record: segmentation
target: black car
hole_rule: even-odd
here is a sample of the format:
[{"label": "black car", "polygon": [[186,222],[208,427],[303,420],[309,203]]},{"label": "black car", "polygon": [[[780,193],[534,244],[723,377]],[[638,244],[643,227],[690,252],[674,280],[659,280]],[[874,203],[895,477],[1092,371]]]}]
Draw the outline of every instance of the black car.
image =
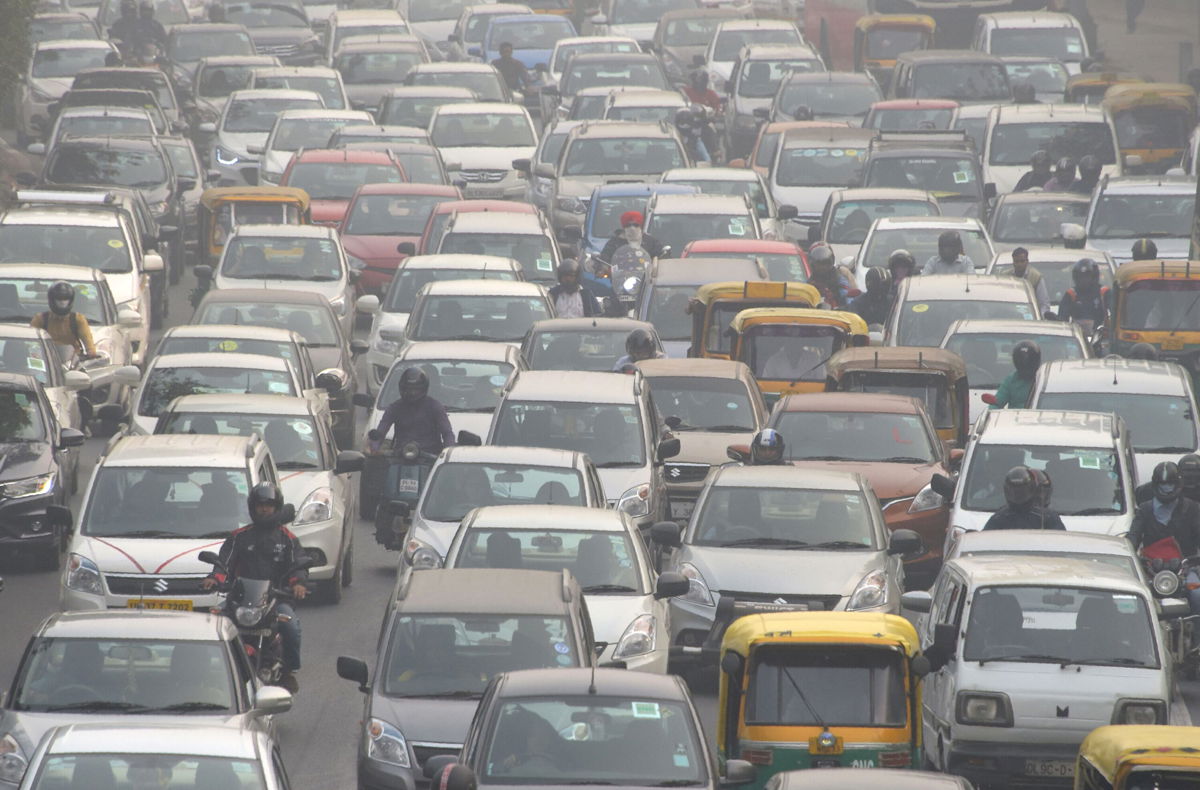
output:
[{"label": "black car", "polygon": [[295,331],[306,340],[313,361],[318,371],[317,384],[329,391],[335,437],[342,449],[353,449],[358,439],[355,426],[356,411],[352,401],[353,394],[359,389],[354,357],[369,349],[365,340],[347,338],[332,307],[323,296],[310,292],[281,289],[218,289],[207,292],[197,306],[192,322],[196,324],[230,324],[281,328]]},{"label": "black car", "polygon": [[170,80],[162,70],[149,67],[138,68],[122,67],[87,69],[76,74],[70,89],[124,89],[149,91],[155,95],[159,105],[168,121],[176,131],[182,132],[184,128],[179,103]]},{"label": "black car", "polygon": [[322,53],[322,45],[311,28],[303,3],[298,0],[229,0],[223,4],[228,22],[242,25],[247,29],[258,54],[277,56],[283,65],[298,66],[316,65]]},{"label": "black car", "polygon": [[70,476],[77,461],[77,450],[84,442],[84,434],[77,430],[61,427],[40,384],[32,376],[10,373],[0,373],[0,542],[1,550],[23,549],[35,553],[40,565],[47,569],[57,569],[71,524],[70,511],[66,508]]}]

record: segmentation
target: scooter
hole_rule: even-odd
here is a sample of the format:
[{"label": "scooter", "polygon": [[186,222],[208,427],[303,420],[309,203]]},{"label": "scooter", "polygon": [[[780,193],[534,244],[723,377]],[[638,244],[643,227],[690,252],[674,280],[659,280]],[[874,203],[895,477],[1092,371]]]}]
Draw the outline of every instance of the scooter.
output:
[{"label": "scooter", "polygon": [[379,487],[378,502],[374,516],[376,542],[388,549],[394,550],[402,548],[411,520],[411,514],[415,509],[436,456],[422,451],[415,442],[408,442],[396,453],[368,455],[370,465],[374,466],[373,479]]},{"label": "scooter", "polygon": [[[1161,599],[1182,597],[1186,599],[1188,591],[1200,588],[1200,566],[1191,563],[1187,557],[1153,558],[1142,557],[1143,561],[1152,574],[1152,588],[1156,596]],[[1195,644],[1198,616],[1189,613],[1178,617],[1164,617],[1162,621],[1168,647],[1175,666],[1187,680],[1194,680],[1200,677],[1200,647]]]}]

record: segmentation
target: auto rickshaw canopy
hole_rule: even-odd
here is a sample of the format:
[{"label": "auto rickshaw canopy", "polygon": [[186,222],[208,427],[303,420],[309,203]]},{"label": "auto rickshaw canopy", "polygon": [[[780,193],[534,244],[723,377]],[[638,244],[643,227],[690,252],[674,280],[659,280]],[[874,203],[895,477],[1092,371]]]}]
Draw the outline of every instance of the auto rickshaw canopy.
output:
[{"label": "auto rickshaw canopy", "polygon": [[813,308],[821,302],[821,296],[816,287],[806,283],[781,281],[725,281],[704,284],[698,288],[694,299],[706,307],[719,300],[750,300],[802,302]]},{"label": "auto rickshaw canopy", "polygon": [[872,612],[815,612],[789,611],[746,615],[735,620],[726,630],[721,647],[722,652],[731,651],[747,657],[753,645],[764,642],[808,642],[862,644],[886,644],[899,646],[909,658],[920,652],[919,639],[913,626],[902,616]]},{"label": "auto rickshaw canopy", "polygon": [[1085,72],[1068,78],[1064,95],[1065,102],[1073,103],[1098,104],[1103,98],[1107,90],[1114,85],[1146,82],[1140,77],[1131,73],[1107,72]]},{"label": "auto rickshaw canopy", "polygon": [[302,214],[308,211],[310,203],[310,195],[304,190],[296,187],[278,186],[235,186],[231,187],[214,187],[204,190],[200,199],[201,205],[211,211],[227,202],[263,202],[274,203],[281,202],[295,204]]},{"label": "auto rickshaw canopy", "polygon": [[1134,283],[1147,280],[1200,279],[1200,261],[1164,260],[1155,261],[1130,261],[1118,267],[1113,277],[1113,286],[1119,289],[1127,288]]},{"label": "auto rickshaw canopy", "polygon": [[730,320],[736,313],[751,307],[790,305],[814,307],[821,303],[820,292],[811,284],[789,281],[726,281],[701,285],[689,303],[687,311],[693,316],[692,347],[691,355],[728,358],[733,345],[731,338],[726,332]]},{"label": "auto rickshaw canopy", "polygon": [[890,347],[849,348],[842,351],[829,360],[826,366],[828,378],[839,381],[846,372],[861,370],[882,370],[913,371],[926,370],[943,373],[955,381],[967,378],[966,366],[961,356],[952,351],[938,348],[894,346]]},{"label": "auto rickshaw canopy", "polygon": [[1190,112],[1193,116],[1196,112],[1197,97],[1195,90],[1189,85],[1178,83],[1140,82],[1112,84],[1105,92],[1101,105],[1112,113],[1141,108],[1154,109],[1169,109]]},{"label": "auto rickshaw canopy", "polygon": [[1086,736],[1080,746],[1079,761],[1087,763],[1104,776],[1112,786],[1117,786],[1118,780],[1135,767],[1200,767],[1200,728],[1181,726],[1147,725],[1109,725],[1098,727]]},{"label": "auto rickshaw canopy", "polygon": [[914,28],[926,31],[931,38],[936,29],[936,23],[933,17],[923,14],[869,14],[861,17],[855,23],[856,30],[865,34],[880,27],[908,29]]},{"label": "auto rickshaw canopy", "polygon": [[824,325],[840,327],[849,335],[869,335],[869,330],[865,320],[855,313],[844,311],[809,308],[766,307],[747,309],[739,312],[731,321],[730,328],[739,335],[758,326],[784,324],[801,324]]}]

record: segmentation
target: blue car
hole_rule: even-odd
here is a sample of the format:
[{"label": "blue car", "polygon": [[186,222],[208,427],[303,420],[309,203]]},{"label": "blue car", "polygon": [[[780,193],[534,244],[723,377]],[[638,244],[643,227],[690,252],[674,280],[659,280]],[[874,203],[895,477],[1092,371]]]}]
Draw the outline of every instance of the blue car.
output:
[{"label": "blue car", "polygon": [[[498,58],[500,45],[509,42],[513,47],[513,57],[522,62],[531,72],[539,65],[544,66],[548,64],[557,40],[578,35],[571,21],[565,17],[541,14],[522,14],[518,15],[496,15],[489,20],[482,44],[482,61],[489,63]],[[536,75],[530,74],[536,80]]]}]

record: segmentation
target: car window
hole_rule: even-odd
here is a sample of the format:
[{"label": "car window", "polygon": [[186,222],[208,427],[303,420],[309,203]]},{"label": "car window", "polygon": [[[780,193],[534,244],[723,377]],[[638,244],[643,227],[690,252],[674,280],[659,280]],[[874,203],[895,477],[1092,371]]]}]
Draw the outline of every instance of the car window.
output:
[{"label": "car window", "polygon": [[901,131],[915,129],[948,129],[953,115],[953,108],[939,109],[903,108],[873,109],[869,126],[882,131]]},{"label": "car window", "polygon": [[729,62],[734,60],[743,47],[753,44],[800,45],[804,43],[798,31],[792,28],[780,29],[723,30],[718,34],[713,51],[712,61]]},{"label": "car window", "polygon": [[[937,239],[943,229],[893,227],[889,228],[878,228],[871,234],[861,253],[860,267],[886,267],[891,253],[898,249],[906,249],[912,253],[919,269],[931,257],[937,254]],[[971,228],[955,228],[963,242],[964,253],[977,268],[985,266],[992,256],[992,250],[983,231]],[[983,316],[971,315],[972,319]]]},{"label": "car window", "polygon": [[187,25],[180,25],[177,29],[173,30],[168,42],[168,52],[171,60],[182,63],[193,63],[205,57],[247,55],[256,55],[254,45],[248,34],[240,30],[231,30],[195,32],[186,30]]},{"label": "car window", "polygon": [[454,72],[414,71],[407,75],[405,82],[412,85],[441,85],[468,88],[478,95],[477,102],[506,101],[504,88],[499,74],[493,71],[473,72]]},{"label": "car window", "polygon": [[221,258],[220,275],[235,279],[271,279],[320,282],[338,281],[344,274],[338,243],[330,238],[312,238],[249,236],[239,235],[228,242]]},{"label": "car window", "polygon": [[1190,238],[1191,225],[1195,204],[1195,194],[1179,195],[1152,194],[1120,195],[1104,194],[1097,198],[1088,230],[1088,237],[1120,239],[1144,237],[1159,237]]},{"label": "car window", "polygon": [[789,59],[777,60],[755,59],[744,61],[739,72],[739,80],[737,86],[737,95],[747,98],[766,98],[773,97],[783,79],[792,73],[808,73],[824,71],[824,65],[817,59]]},{"label": "car window", "polygon": [[203,353],[216,352],[227,353],[260,354],[282,358],[299,367],[300,362],[297,358],[297,347],[289,341],[277,341],[252,338],[241,338],[237,339],[221,338],[191,337],[168,335],[162,339],[156,351],[157,355],[184,353]]},{"label": "car window", "polygon": [[102,227],[79,225],[31,225],[7,223],[0,225],[0,262],[23,262],[53,260],[58,263],[93,268],[111,274],[132,272],[133,263],[123,230],[120,226]]},{"label": "car window", "polygon": [[937,205],[927,201],[911,200],[845,200],[837,203],[825,238],[829,243],[860,244],[865,240],[872,223],[875,219],[897,216],[936,216],[940,213]]},{"label": "car window", "polygon": [[[42,414],[42,404],[33,392],[10,389],[0,390],[0,413],[4,418],[0,422],[0,442],[16,443],[46,441],[48,437],[47,427]],[[12,497],[17,494],[7,494]]]},{"label": "car window", "polygon": [[693,377],[653,376],[646,379],[650,386],[658,411],[665,419],[678,418],[681,422],[673,431],[747,432],[757,428],[751,396],[743,382],[737,379]]},{"label": "car window", "polygon": [[781,115],[792,117],[798,107],[804,106],[810,109],[814,118],[833,117],[847,117],[864,118],[874,102],[879,101],[882,97],[877,87],[870,83],[787,82],[776,97],[774,105],[777,118]]},{"label": "car window", "polygon": [[932,463],[937,460],[937,453],[924,423],[919,415],[898,413],[779,411],[771,425],[786,436],[805,436],[803,443],[788,443],[785,450],[787,459],[799,461],[812,460],[912,463],[921,464]]},{"label": "car window", "polygon": [[429,395],[442,403],[448,413],[472,412],[477,413],[492,413],[498,404],[503,387],[513,372],[513,366],[507,362],[420,359],[394,366],[381,388],[377,400],[381,408],[400,398],[400,377],[408,367],[417,367],[424,371],[430,380]]},{"label": "car window", "polygon": [[1026,302],[995,301],[963,299],[959,300],[911,300],[900,306],[895,345],[916,346],[938,346],[953,321],[968,315],[972,318],[1000,320],[1004,319],[1031,320],[1035,318],[1034,307]]},{"label": "car window", "polygon": [[625,343],[628,332],[623,329],[618,331],[581,332],[577,331],[541,331],[532,336],[523,349],[531,370],[580,370],[606,372],[611,371],[618,359],[626,354]]},{"label": "car window", "polygon": [[493,443],[499,445],[547,447],[557,449],[586,452],[598,468],[615,467],[640,467],[646,463],[645,440],[641,417],[636,406],[609,403],[597,404],[570,402],[529,401],[525,402],[509,400],[502,405],[496,419]]},{"label": "car window", "polygon": [[669,246],[674,250],[682,250],[686,244],[696,238],[717,239],[759,239],[758,229],[753,216],[745,213],[733,214],[709,214],[691,213],[669,214],[653,212],[646,224],[646,232],[652,236],[665,246]]},{"label": "car window", "polygon": [[570,569],[586,594],[645,594],[635,547],[629,535],[622,532],[591,532],[580,530],[520,530],[471,528],[466,533],[451,567],[470,568],[517,568],[558,572]]},{"label": "car window", "polygon": [[774,181],[781,186],[822,186],[845,187],[858,186],[866,156],[866,148],[823,147],[816,145],[808,147],[784,147],[775,164]]},{"label": "car window", "polygon": [[198,78],[198,95],[207,98],[226,98],[234,91],[249,87],[255,66],[247,65],[209,65],[203,67]]},{"label": "car window", "polygon": [[1046,150],[1053,161],[1066,156],[1076,160],[1086,155],[1095,156],[1101,164],[1110,165],[1117,161],[1112,128],[1105,122],[1080,123],[1058,122],[1041,123],[1008,123],[994,125],[989,143],[989,164],[1027,167],[1030,157],[1029,151]]},{"label": "car window", "polygon": [[336,129],[353,121],[349,119],[285,118],[277,121],[270,142],[270,149],[277,151],[295,151],[301,148],[322,148]]},{"label": "car window", "polygon": [[72,137],[107,136],[152,136],[156,133],[150,116],[96,115],[88,114],[67,116],[62,118],[56,127],[55,136],[56,141]]},{"label": "car window", "polygon": [[874,549],[876,541],[868,501],[858,492],[794,488],[761,488],[737,486],[711,486],[690,528],[690,543],[701,546],[737,547],[770,549],[782,546],[820,546],[827,544],[840,548]]},{"label": "car window", "polygon": [[951,63],[934,63],[917,66],[914,70],[913,98],[941,98],[973,102],[990,101],[1007,101],[1012,98],[1004,67],[997,63],[975,63],[959,61]]},{"label": "car window", "polygon": [[309,346],[334,346],[340,342],[337,326],[330,311],[322,306],[298,304],[220,302],[203,305],[194,318],[194,323],[211,324],[236,324],[290,329],[301,335]]},{"label": "car window", "polygon": [[969,510],[993,512],[1004,506],[1003,479],[1009,469],[1021,465],[1044,471],[1051,480],[1053,487],[1052,508],[1062,516],[1087,515],[1113,515],[1127,512],[1121,466],[1112,450],[1103,448],[1071,448],[1048,445],[1019,446],[992,444],[978,444],[972,454],[962,498],[962,507]]},{"label": "car window", "polygon": [[[745,721],[748,726],[823,726],[894,727],[906,725],[908,718],[904,656],[897,651],[865,650],[854,647],[807,646],[801,643],[787,646],[765,645],[755,649],[749,666],[745,706]],[[843,694],[846,688],[861,688],[862,694]]]},{"label": "car window", "polygon": [[52,183],[106,184],[138,188],[152,188],[167,183],[170,170],[160,150],[122,150],[107,148],[84,148],[71,145],[63,145],[55,148],[46,169],[45,180]]},{"label": "car window", "polygon": [[326,109],[347,109],[341,87],[335,77],[316,76],[272,75],[270,76],[254,76],[253,81],[254,88],[273,89],[287,89],[312,91],[319,94],[323,99]]},{"label": "car window", "polygon": [[289,109],[322,109],[319,98],[308,99],[304,98],[270,99],[260,97],[253,99],[241,99],[231,100],[227,108],[222,128],[227,132],[240,133],[268,133],[273,126],[279,112]]},{"label": "car window", "polygon": [[476,146],[501,147],[531,147],[536,145],[536,138],[532,128],[524,116],[511,113],[469,113],[450,112],[437,114],[433,121],[430,133],[434,144],[439,147]]},{"label": "car window", "polygon": [[582,62],[576,58],[569,61],[561,79],[562,93],[569,96],[587,88],[611,86],[631,86],[655,88],[666,90],[670,88],[657,62],[640,59],[615,59],[593,60],[589,59]]},{"label": "car window", "polygon": [[[1089,206],[1085,201],[1061,201],[1047,200],[1036,202],[1005,201],[998,209],[992,221],[992,236],[994,241],[1022,243],[1054,244],[1061,242],[1061,226],[1065,223],[1085,224]],[[1043,270],[1035,264],[1038,271]]]},{"label": "car window", "polygon": [[[0,282],[0,322],[27,324],[35,315],[46,312],[47,302],[46,292],[57,279],[3,278]],[[71,309],[87,318],[90,325],[107,325],[111,323],[104,308],[104,303],[98,286],[90,282],[70,281],[76,293]]]},{"label": "car window", "polygon": [[398,99],[385,97],[384,105],[379,114],[380,123],[387,125],[405,125],[424,129],[428,127],[435,109],[444,104],[468,103],[474,99],[465,97],[405,97]]},{"label": "car window", "polygon": [[1199,445],[1193,399],[1177,395],[1130,392],[1043,392],[1036,399],[1036,408],[1113,413],[1123,418],[1129,430],[1134,451],[1144,453],[1190,453]]},{"label": "car window", "polygon": [[[946,348],[959,354],[966,362],[968,379],[972,389],[996,389],[1012,371],[1012,349],[1019,341],[1028,340],[1036,342],[1041,350],[1041,359],[1043,363],[1061,360],[1083,359],[1086,351],[1075,336],[1024,334],[996,334],[964,332],[953,335],[945,344]],[[1104,409],[1089,408],[1085,411],[1108,411]]]},{"label": "car window", "polygon": [[342,52],[334,59],[333,66],[341,75],[345,85],[391,85],[401,83],[413,66],[426,61],[423,52],[414,49],[398,50],[392,51],[358,51]]},{"label": "car window", "polygon": [[[247,437],[256,434],[265,439],[278,468],[286,470],[321,469],[328,467],[328,459],[324,459],[314,420],[306,416],[265,415],[191,412],[169,412],[154,430],[159,434],[215,434]],[[266,470],[267,479],[274,477]]]},{"label": "car window", "polygon": [[51,384],[50,367],[56,364],[56,360],[46,360],[46,348],[39,339],[27,340],[16,338],[1,338],[0,343],[0,371],[33,376],[44,385]]},{"label": "car window", "polygon": [[103,67],[108,55],[112,50],[106,47],[80,47],[78,48],[40,48],[34,52],[30,74],[36,79],[59,78],[70,77],[78,72],[86,69]]},{"label": "car window", "polygon": [[[249,487],[246,468],[203,468],[102,466],[95,475],[92,490],[80,528],[82,534],[108,538],[137,537],[142,538],[225,537],[246,519],[244,503]],[[136,589],[126,594],[137,594]]]},{"label": "car window", "polygon": [[650,302],[645,319],[654,325],[660,338],[673,341],[690,340],[692,333],[692,317],[686,312],[691,298],[697,287],[690,286],[654,286],[650,293]]},{"label": "car window", "polygon": [[[843,374],[843,380],[839,388],[845,391],[883,393],[917,398],[922,404],[936,428],[954,428],[954,414],[946,380],[942,374],[909,373],[892,371],[877,372],[869,370],[852,370]],[[899,426],[893,426],[900,437],[906,437],[907,431],[901,431]]]},{"label": "car window", "polygon": [[286,175],[286,185],[303,189],[315,200],[350,200],[358,186],[366,183],[403,183],[406,177],[399,165],[347,162],[295,162]]},{"label": "car window", "polygon": [[[437,251],[443,253],[483,254],[514,259],[520,262],[526,280],[549,280],[554,278],[555,264],[553,242],[549,236],[539,233],[457,233],[452,230],[443,236]],[[539,314],[532,321],[545,317],[544,309],[539,309]],[[529,326],[525,325],[520,332],[522,336]]]},{"label": "car window", "polygon": [[253,393],[297,396],[291,377],[287,371],[258,370],[238,367],[176,367],[154,366],[147,375],[140,390],[138,414],[145,416],[158,416],[167,405],[177,397],[190,394],[219,393]]},{"label": "car window", "polygon": [[[420,514],[426,519],[434,521],[461,521],[473,508],[488,505],[544,504],[586,506],[592,504],[584,498],[584,485],[580,473],[571,467],[543,467],[512,464],[444,463],[438,465],[428,483]],[[506,566],[476,564],[463,567],[523,567],[519,565]],[[490,544],[485,534],[479,545]],[[552,562],[556,555],[550,554],[545,559]],[[542,567],[535,562],[526,567]]]},{"label": "car window", "polygon": [[556,46],[553,63],[551,70],[557,73],[562,71],[569,59],[575,55],[593,53],[632,53],[641,51],[632,42],[610,41],[582,41],[566,46]]}]

